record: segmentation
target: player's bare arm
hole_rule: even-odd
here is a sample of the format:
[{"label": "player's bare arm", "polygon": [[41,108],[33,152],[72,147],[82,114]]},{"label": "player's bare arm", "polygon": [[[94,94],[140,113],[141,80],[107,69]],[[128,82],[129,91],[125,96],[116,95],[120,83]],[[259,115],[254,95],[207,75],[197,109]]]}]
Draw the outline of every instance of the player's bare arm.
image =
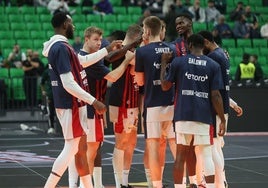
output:
[{"label": "player's bare arm", "polygon": [[169,81],[165,80],[165,76],[167,69],[168,65],[169,65],[172,58],[172,53],[163,53],[161,57],[161,71],[160,75],[161,85],[162,90],[166,91],[170,89],[172,87],[173,83]]},{"label": "player's bare arm", "polygon": [[118,80],[123,74],[126,69],[130,63],[134,58],[134,53],[130,51],[126,51],[128,52],[126,53],[124,61],[115,69],[109,73],[104,77],[105,79],[111,82],[114,82]]},{"label": "player's bare arm", "polygon": [[226,120],[224,115],[224,111],[222,98],[220,93],[219,90],[214,90],[212,91],[211,92],[211,98],[213,106],[217,114],[220,118],[221,122],[220,122],[218,135],[220,136],[224,136],[226,130],[225,129]]},{"label": "player's bare arm", "polygon": [[127,51],[131,50],[129,51],[134,51],[137,46],[141,43],[142,39],[140,37],[138,38],[133,42],[129,44],[123,46],[122,48],[114,50],[114,51],[109,52],[109,53],[105,58],[105,60],[111,63],[112,63],[123,57],[124,57],[127,52]]}]

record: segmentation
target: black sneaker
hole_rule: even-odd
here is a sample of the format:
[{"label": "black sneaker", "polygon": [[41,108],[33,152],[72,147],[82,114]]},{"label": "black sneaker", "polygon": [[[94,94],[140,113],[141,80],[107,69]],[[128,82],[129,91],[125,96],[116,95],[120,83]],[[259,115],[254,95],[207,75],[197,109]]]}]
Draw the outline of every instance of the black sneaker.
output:
[{"label": "black sneaker", "polygon": [[128,184],[127,186],[121,184],[121,188],[132,188],[134,187]]},{"label": "black sneaker", "polygon": [[224,183],[225,188],[228,188],[228,184],[225,180]]},{"label": "black sneaker", "polygon": [[190,183],[189,188],[197,188],[199,187],[195,184],[191,184]]}]

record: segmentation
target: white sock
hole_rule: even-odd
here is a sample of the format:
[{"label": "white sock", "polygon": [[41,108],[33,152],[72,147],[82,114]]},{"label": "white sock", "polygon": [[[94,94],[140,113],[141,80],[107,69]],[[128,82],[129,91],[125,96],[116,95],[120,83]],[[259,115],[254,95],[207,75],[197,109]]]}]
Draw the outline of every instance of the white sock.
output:
[{"label": "white sock", "polygon": [[185,184],[186,186],[187,182],[187,179],[184,175],[183,179],[182,184]]},{"label": "white sock", "polygon": [[49,176],[47,181],[44,187],[45,188],[49,188],[56,187],[57,184],[60,179],[60,177],[55,175],[51,173]]},{"label": "white sock", "polygon": [[162,186],[162,181],[152,181],[153,185],[154,188],[162,188],[163,184]]},{"label": "white sock", "polygon": [[88,175],[87,175],[80,177],[80,187],[83,188],[93,188],[93,186],[91,176],[89,173]]},{"label": "white sock", "polygon": [[215,188],[215,184],[213,183],[207,183],[206,186],[206,188]]},{"label": "white sock", "polygon": [[186,188],[186,184],[175,184],[174,187],[177,188]]},{"label": "white sock", "polygon": [[129,174],[129,170],[123,170],[123,176],[122,181],[122,185],[127,186],[128,186],[128,180]]},{"label": "white sock", "polygon": [[197,184],[196,176],[195,175],[193,176],[189,176],[190,185],[191,184]]},{"label": "white sock", "polygon": [[114,148],[113,159],[112,161],[114,170],[114,174],[115,178],[116,188],[120,188],[122,183],[123,171],[124,152],[123,150],[120,150],[116,148]]},{"label": "white sock", "polygon": [[101,188],[103,187],[102,180],[102,167],[94,167],[93,172],[94,187],[95,188]]},{"label": "white sock", "polygon": [[148,185],[149,188],[152,188],[153,186],[151,176],[150,169],[145,169],[145,173]]},{"label": "white sock", "polygon": [[161,168],[161,181],[163,179],[164,167],[163,165]]},{"label": "white sock", "polygon": [[69,188],[77,188],[78,186],[78,178],[79,176],[76,168],[75,161],[75,160],[74,157],[68,167],[68,174]]}]

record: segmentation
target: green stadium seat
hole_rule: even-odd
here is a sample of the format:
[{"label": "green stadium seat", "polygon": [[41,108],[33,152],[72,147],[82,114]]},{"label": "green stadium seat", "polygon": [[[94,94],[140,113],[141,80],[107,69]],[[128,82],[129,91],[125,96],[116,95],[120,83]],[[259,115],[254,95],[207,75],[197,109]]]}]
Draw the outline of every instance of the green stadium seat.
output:
[{"label": "green stadium seat", "polygon": [[105,35],[109,35],[111,33],[116,30],[121,30],[121,26],[120,22],[115,22],[117,23],[106,23],[105,26],[105,30],[104,28],[105,34]]},{"label": "green stadium seat", "polygon": [[262,3],[262,1],[260,0],[259,1],[255,0],[248,0],[248,5],[252,6],[250,7],[263,6]]},{"label": "green stadium seat", "polygon": [[48,14],[40,14],[39,16],[39,20],[42,24],[44,22],[51,23],[51,21],[52,15]]},{"label": "green stadium seat", "polygon": [[121,30],[126,31],[131,24],[132,26],[132,22],[121,22]]},{"label": "green stadium seat", "polygon": [[237,70],[237,66],[231,66],[230,69],[230,77],[229,75],[230,79],[234,80],[236,71]]},{"label": "green stadium seat", "polygon": [[260,54],[264,55],[268,55],[268,48],[260,47],[259,50]]},{"label": "green stadium seat", "polygon": [[110,0],[110,1],[113,7],[114,6],[121,6],[122,4],[122,0]]},{"label": "green stadium seat", "polygon": [[24,14],[23,19],[24,17],[24,20],[26,23],[29,22],[39,23],[40,25],[39,20],[39,16],[35,15],[28,14]]},{"label": "green stadium seat", "polygon": [[75,24],[79,22],[86,22],[86,18],[85,15],[81,14],[76,14],[72,16],[72,20],[74,24]]},{"label": "green stadium seat", "polygon": [[193,29],[194,33],[198,33],[198,32],[203,30],[207,30],[207,26],[206,23],[202,23],[194,22],[193,25]]},{"label": "green stadium seat", "polygon": [[0,68],[0,78],[9,78],[9,69],[5,68]]},{"label": "green stadium seat", "polygon": [[26,26],[25,23],[19,23],[11,22],[10,25],[10,29],[15,31],[16,30],[26,30]]},{"label": "green stadium seat", "polygon": [[131,14],[132,20],[133,23],[137,23],[141,17],[141,15],[139,14],[133,14],[132,16]]},{"label": "green stadium seat", "polygon": [[33,41],[33,48],[36,49],[42,49],[43,47],[43,43],[46,41],[42,39],[36,39],[34,40]]},{"label": "green stadium seat", "polygon": [[47,40],[54,35],[54,31],[52,30],[48,30],[47,32],[46,30]]},{"label": "green stadium seat", "polygon": [[50,14],[49,10],[45,7],[37,6],[36,9],[36,14],[39,15],[45,14],[50,15]]},{"label": "green stadium seat", "polygon": [[33,40],[31,39],[18,39],[17,42],[20,46],[22,49],[33,49]]},{"label": "green stadium seat", "polygon": [[0,36],[1,40],[4,39],[13,39],[14,37],[13,31],[0,31]]},{"label": "green stadium seat", "polygon": [[102,20],[102,19],[101,15],[88,14],[90,15],[86,15],[86,20],[89,22],[101,22]]},{"label": "green stadium seat", "polygon": [[[233,0],[235,6],[236,5],[237,5],[238,2],[243,2],[246,6],[248,4],[248,0]],[[228,4],[227,3],[227,5],[228,5]]]},{"label": "green stadium seat", "polygon": [[114,14],[119,15],[127,15],[127,10],[125,6],[114,6],[113,8]]},{"label": "green stadium seat", "polygon": [[262,66],[268,66],[267,57],[266,58],[267,54],[266,53],[266,56],[263,55],[261,56],[262,55],[258,56],[258,63]]},{"label": "green stadium seat", "polygon": [[[10,31],[10,26],[9,22],[2,22],[1,24],[0,31]],[[1,16],[0,15],[0,17],[1,17]]]},{"label": "green stadium seat", "polygon": [[117,15],[117,22],[132,22],[132,16],[128,14],[129,15]]},{"label": "green stadium seat", "polygon": [[50,22],[45,22],[41,23],[42,25],[42,29],[45,30],[52,30],[53,28]]},{"label": "green stadium seat", "polygon": [[266,48],[267,48],[268,45],[267,40],[263,39],[253,39],[252,43],[253,41],[253,47]]},{"label": "green stadium seat", "polygon": [[8,15],[0,15],[0,20],[1,24],[4,23],[9,23]]},{"label": "green stadium seat", "polygon": [[234,65],[237,66],[241,63],[242,59],[242,56],[238,56],[240,55],[234,57]]},{"label": "green stadium seat", "polygon": [[2,39],[0,40],[1,46],[2,49],[9,48],[7,49],[13,48],[13,45],[17,42],[13,39],[14,40],[6,39]]},{"label": "green stadium seat", "polygon": [[245,47],[244,50],[244,52],[250,54],[251,55],[255,54],[259,55],[260,54],[259,49],[260,48],[255,48]]},{"label": "green stadium seat", "polygon": [[41,30],[37,31],[39,30],[31,30],[30,33],[30,37],[35,40],[36,39],[47,39],[47,36],[45,31]]},{"label": "green stadium seat", "polygon": [[0,79],[3,79],[6,86],[7,96],[8,99],[10,99],[10,87],[11,83],[9,73],[9,69],[7,68],[0,68]]},{"label": "green stadium seat", "polygon": [[229,47],[227,51],[228,51],[229,55],[232,57],[238,56],[242,57],[242,56],[244,52],[243,48]]},{"label": "green stadium seat", "polygon": [[18,14],[16,15],[20,14],[19,8],[15,6],[7,6],[9,7],[5,7],[5,14],[9,15],[10,14]]},{"label": "green stadium seat", "polygon": [[264,6],[255,6],[255,10],[257,13],[264,14],[268,14],[268,8]]},{"label": "green stadium seat", "polygon": [[235,5],[230,5],[230,7],[227,3],[226,14],[230,14],[236,7]]},{"label": "green stadium seat", "polygon": [[129,6],[128,8],[127,6],[127,13],[130,14],[138,14],[142,15],[142,11],[141,7],[136,6],[138,7],[133,6]]},{"label": "green stadium seat", "polygon": [[240,38],[236,40],[237,44],[236,42],[238,48],[239,48],[242,47],[240,48],[247,47],[252,47],[252,40],[250,39],[240,39]]},{"label": "green stadium seat", "polygon": [[24,90],[23,79],[24,78],[12,78],[11,76],[11,84],[12,88],[11,88],[13,95],[13,99],[16,100],[25,100],[26,98]]},{"label": "green stadium seat", "polygon": [[[2,49],[2,50],[4,57],[8,57],[10,53],[11,51],[12,53],[13,47],[12,49],[10,45],[9,47],[5,48]],[[1,42],[0,45],[1,47]],[[13,41],[13,40],[12,39],[12,41]]]},{"label": "green stadium seat", "polygon": [[9,70],[10,74],[10,77],[13,78],[17,78],[22,77],[20,78],[24,77],[24,71],[22,69],[16,68],[10,68],[10,72]]},{"label": "green stadium seat", "polygon": [[9,22],[24,22],[23,16],[20,16],[16,14],[9,14],[8,17]]},{"label": "green stadium seat", "polygon": [[35,23],[37,22],[28,22],[26,23],[26,27],[29,31],[36,30],[41,31],[42,30],[42,26],[39,22]]},{"label": "green stadium seat", "polygon": [[268,78],[268,66],[266,65],[267,66],[262,66],[262,67],[264,78]]},{"label": "green stadium seat", "polygon": [[[236,47],[236,44],[234,39],[222,39],[222,46],[226,49],[228,49],[230,47]],[[228,51],[229,53],[229,50]]]},{"label": "green stadium seat", "polygon": [[[87,27],[92,26],[94,26],[102,29],[103,31],[105,28],[105,23],[101,22],[89,22],[91,23],[87,24]],[[82,30],[84,31],[86,28],[86,27]]]},{"label": "green stadium seat", "polygon": [[102,21],[105,23],[110,22],[116,22],[117,20],[117,19],[116,15],[106,15],[102,17]]},{"label": "green stadium seat", "polygon": [[36,12],[36,11],[35,7],[31,6],[21,6],[19,9],[20,13],[25,14],[32,14],[34,17],[34,15]]},{"label": "green stadium seat", "polygon": [[19,30],[15,30],[14,33],[14,38],[17,39],[30,39],[30,35],[29,30],[25,30],[23,31]]},{"label": "green stadium seat", "polygon": [[76,23],[75,26],[75,30],[79,31],[83,31],[88,27],[89,27],[90,24],[86,22],[78,22],[80,23]]},{"label": "green stadium seat", "polygon": [[1,16],[5,14],[5,8],[1,3],[0,5],[0,14]]}]

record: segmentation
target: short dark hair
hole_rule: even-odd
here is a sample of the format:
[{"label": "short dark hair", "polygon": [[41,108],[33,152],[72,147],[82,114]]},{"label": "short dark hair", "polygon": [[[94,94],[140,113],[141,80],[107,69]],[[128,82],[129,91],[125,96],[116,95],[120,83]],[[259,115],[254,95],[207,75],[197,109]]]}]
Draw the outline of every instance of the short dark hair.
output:
[{"label": "short dark hair", "polygon": [[67,19],[68,18],[66,13],[64,12],[58,12],[54,14],[51,20],[51,25],[52,23],[53,28],[59,28]]},{"label": "short dark hair", "polygon": [[181,13],[176,16],[178,17],[184,17],[188,19],[192,22],[192,16],[188,13]]},{"label": "short dark hair", "polygon": [[242,60],[249,60],[250,56],[250,54],[248,53],[244,53],[242,58],[244,59]]},{"label": "short dark hair", "polygon": [[204,46],[204,40],[203,36],[202,36],[199,34],[193,34],[187,39],[187,43],[189,44],[193,44],[192,45],[198,48],[203,48]]},{"label": "short dark hair", "polygon": [[206,30],[203,30],[198,33],[199,34],[207,40],[211,42],[214,42],[214,38],[211,32]]}]

